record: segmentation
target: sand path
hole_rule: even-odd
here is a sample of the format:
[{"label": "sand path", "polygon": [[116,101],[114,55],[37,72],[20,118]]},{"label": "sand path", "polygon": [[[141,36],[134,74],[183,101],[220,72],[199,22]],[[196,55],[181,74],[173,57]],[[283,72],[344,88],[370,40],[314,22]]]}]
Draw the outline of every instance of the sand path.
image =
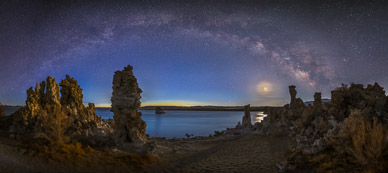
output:
[{"label": "sand path", "polygon": [[245,135],[239,136],[233,139],[227,139],[218,141],[214,144],[204,143],[194,144],[197,145],[212,145],[206,149],[189,155],[172,160],[164,164],[162,159],[162,164],[148,172],[243,172],[247,173],[252,172],[277,172],[276,163],[284,159],[284,155],[288,147],[289,142],[287,137],[268,137],[251,134],[247,134]]}]

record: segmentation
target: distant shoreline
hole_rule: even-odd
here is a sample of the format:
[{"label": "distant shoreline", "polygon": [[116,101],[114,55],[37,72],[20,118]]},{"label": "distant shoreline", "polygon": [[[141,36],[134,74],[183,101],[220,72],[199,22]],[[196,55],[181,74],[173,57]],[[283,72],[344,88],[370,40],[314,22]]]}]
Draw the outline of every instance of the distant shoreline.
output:
[{"label": "distant shoreline", "polygon": [[[175,111],[231,111],[240,112],[244,111],[243,106],[194,106],[188,107],[176,106],[146,106],[144,107],[140,107],[139,110],[155,110],[156,108],[157,107],[161,107],[163,111],[164,110]],[[259,106],[257,107],[251,107],[251,112],[260,111],[266,112],[270,109],[279,109],[282,107],[272,106]],[[7,116],[15,112],[19,109],[23,107],[24,106],[13,106],[5,105],[5,111]],[[97,110],[107,110],[112,109],[109,107],[96,107]]]},{"label": "distant shoreline", "polygon": [[[139,110],[154,110],[157,108],[155,107],[159,107],[163,110],[170,110],[189,111],[244,111],[244,110],[243,106],[194,106],[190,107],[172,106],[146,106],[144,107],[140,107]],[[266,111],[269,109],[278,109],[282,107],[270,106],[261,106],[259,107],[251,107],[251,111]],[[110,109],[110,107],[98,107],[95,109]]]}]

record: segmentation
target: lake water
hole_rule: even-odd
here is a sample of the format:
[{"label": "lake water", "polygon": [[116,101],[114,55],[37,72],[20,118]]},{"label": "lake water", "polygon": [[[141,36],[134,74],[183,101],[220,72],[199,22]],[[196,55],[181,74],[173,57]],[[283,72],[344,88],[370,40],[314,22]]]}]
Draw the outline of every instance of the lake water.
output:
[{"label": "lake water", "polygon": [[[169,138],[178,137],[185,137],[185,133],[192,134],[195,136],[207,136],[210,134],[214,134],[214,131],[219,131],[235,127],[240,120],[241,123],[244,112],[220,111],[173,111],[165,110],[166,114],[155,114],[155,110],[140,110],[142,113],[142,119],[147,123],[146,129],[146,133],[153,137],[165,137]],[[108,110],[110,109],[97,109],[96,114],[104,119],[113,118],[113,113]],[[262,121],[265,116],[263,112],[251,112],[251,119],[253,123]]]}]

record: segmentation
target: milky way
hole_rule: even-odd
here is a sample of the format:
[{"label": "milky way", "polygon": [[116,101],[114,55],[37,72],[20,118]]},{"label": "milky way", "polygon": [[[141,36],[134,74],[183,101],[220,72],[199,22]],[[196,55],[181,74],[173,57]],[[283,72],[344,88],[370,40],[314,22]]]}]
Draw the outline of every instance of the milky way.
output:
[{"label": "milky way", "polygon": [[[254,105],[282,105],[288,101],[287,85],[297,85],[298,96],[305,100],[311,100],[314,92],[321,91],[324,97],[330,97],[330,91],[343,83],[348,84],[353,82],[366,84],[377,82],[388,88],[387,68],[388,62],[386,43],[388,42],[388,3],[381,1],[360,2],[356,1],[329,1],[320,3],[307,1],[228,1],[223,3],[202,1],[145,1],[141,2],[99,1],[31,1],[8,2],[2,1],[0,16],[0,102],[7,104],[24,104],[26,89],[50,75],[61,81],[67,73],[77,79],[84,90],[85,101],[105,105],[110,105],[111,85],[113,73],[129,64],[134,65],[134,71],[144,92],[142,102],[147,103],[168,102],[207,105],[238,105],[250,103]],[[271,83],[271,94],[261,94],[257,92],[257,86],[264,82]]]}]

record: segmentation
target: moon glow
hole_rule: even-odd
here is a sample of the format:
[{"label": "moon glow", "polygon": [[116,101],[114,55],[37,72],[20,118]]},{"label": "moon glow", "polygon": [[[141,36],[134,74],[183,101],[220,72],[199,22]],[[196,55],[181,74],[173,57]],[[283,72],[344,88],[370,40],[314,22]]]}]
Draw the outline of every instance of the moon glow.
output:
[{"label": "moon glow", "polygon": [[260,82],[257,86],[257,91],[260,95],[269,94],[270,91],[271,93],[272,87],[271,83],[267,82]]}]

